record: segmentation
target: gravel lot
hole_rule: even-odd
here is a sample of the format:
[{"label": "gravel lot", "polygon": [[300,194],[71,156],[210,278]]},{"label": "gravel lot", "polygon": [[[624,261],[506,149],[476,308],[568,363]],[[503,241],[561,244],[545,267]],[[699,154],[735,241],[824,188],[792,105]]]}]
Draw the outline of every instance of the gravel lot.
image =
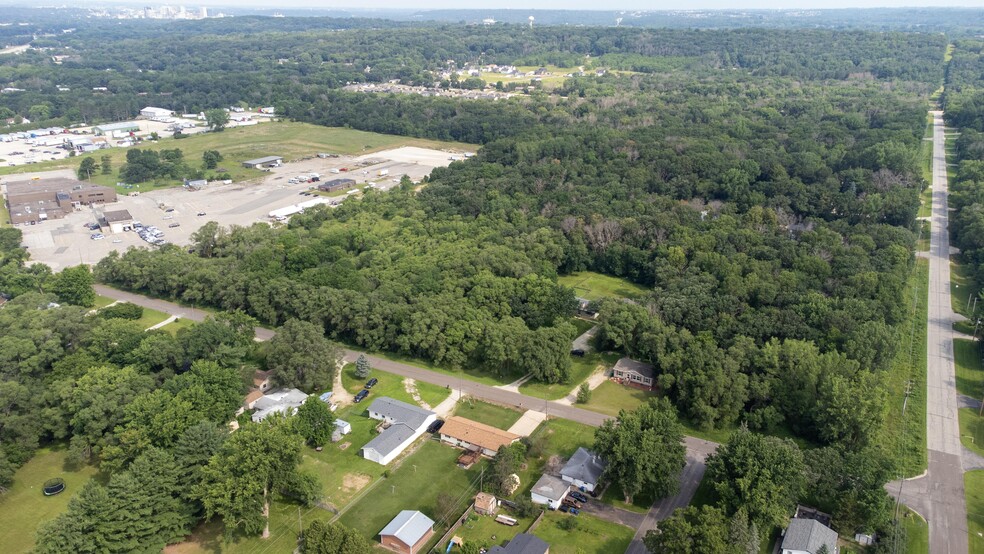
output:
[{"label": "gravel lot", "polygon": [[[54,271],[82,263],[93,264],[114,250],[123,251],[130,247],[144,247],[148,246],[134,231],[115,234],[104,228],[105,240],[92,240],[85,224],[96,222],[98,212],[125,209],[138,221],[146,225],[155,225],[163,231],[165,241],[181,245],[189,244],[190,235],[206,222],[215,221],[224,226],[237,225],[247,226],[257,222],[269,222],[269,211],[293,205],[313,197],[299,195],[313,185],[308,183],[289,184],[288,179],[303,174],[320,173],[323,180],[342,177],[354,178],[360,186],[370,182],[383,191],[392,188],[405,173],[415,182],[429,174],[433,168],[452,164],[448,152],[412,147],[405,147],[357,157],[314,158],[274,168],[262,180],[226,185],[210,185],[205,190],[193,192],[180,187],[143,192],[137,196],[121,196],[117,203],[85,208],[62,219],[48,221],[38,225],[20,227],[32,259],[50,265]],[[13,182],[32,178],[73,177],[71,170],[61,170],[3,177],[0,183]],[[332,168],[349,170],[336,174],[331,173]],[[358,195],[338,196],[338,202]],[[165,212],[162,206],[175,208],[173,212]],[[378,176],[381,169],[390,172],[385,176]]]}]

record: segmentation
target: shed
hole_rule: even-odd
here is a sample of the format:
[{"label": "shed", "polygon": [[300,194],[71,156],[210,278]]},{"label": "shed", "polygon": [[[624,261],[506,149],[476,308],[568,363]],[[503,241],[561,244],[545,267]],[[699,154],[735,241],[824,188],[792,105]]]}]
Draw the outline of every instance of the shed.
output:
[{"label": "shed", "polygon": [[829,554],[838,554],[837,542],[838,536],[836,532],[820,522],[812,519],[798,518],[793,518],[784,533],[781,548],[782,554],[817,554],[824,545]]},{"label": "shed", "polygon": [[535,504],[547,505],[550,509],[555,510],[559,508],[563,499],[569,491],[571,485],[561,479],[545,473],[534,485],[531,490],[531,500]]},{"label": "shed", "polygon": [[561,474],[562,479],[576,487],[591,492],[595,489],[607,465],[597,454],[580,446],[571,457],[562,469]]},{"label": "shed", "polygon": [[650,387],[654,387],[655,371],[652,365],[634,360],[627,357],[623,357],[617,361],[613,369],[613,376],[623,382]]},{"label": "shed", "polygon": [[424,547],[433,534],[434,521],[419,511],[403,510],[380,531],[380,544],[390,550],[400,553],[412,554],[424,551]]},{"label": "shed", "polygon": [[490,516],[495,515],[498,505],[497,499],[491,494],[483,492],[479,492],[476,496],[474,502],[474,509],[476,513],[483,515],[488,515]]},{"label": "shed", "polygon": [[335,419],[334,424],[335,428],[343,435],[346,435],[352,432],[351,424],[343,420],[339,419]]},{"label": "shed", "polygon": [[257,169],[266,166],[278,166],[282,164],[283,157],[279,156],[267,156],[242,162],[242,165],[247,168]]}]

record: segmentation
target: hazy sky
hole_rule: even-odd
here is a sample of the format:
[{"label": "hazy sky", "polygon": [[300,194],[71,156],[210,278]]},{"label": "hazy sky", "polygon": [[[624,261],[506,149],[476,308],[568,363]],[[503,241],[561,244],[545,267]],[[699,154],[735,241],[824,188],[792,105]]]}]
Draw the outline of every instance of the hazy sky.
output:
[{"label": "hazy sky", "polygon": [[924,6],[931,7],[984,7],[984,0],[737,0],[689,0],[684,2],[660,0],[609,0],[603,3],[596,0],[373,0],[282,0],[276,3],[265,0],[207,0],[201,5],[233,5],[277,8],[278,4],[283,7],[352,8],[385,8],[418,9],[448,8],[463,9],[580,9],[612,11],[621,9],[634,10],[725,9],[786,9],[900,7]]}]

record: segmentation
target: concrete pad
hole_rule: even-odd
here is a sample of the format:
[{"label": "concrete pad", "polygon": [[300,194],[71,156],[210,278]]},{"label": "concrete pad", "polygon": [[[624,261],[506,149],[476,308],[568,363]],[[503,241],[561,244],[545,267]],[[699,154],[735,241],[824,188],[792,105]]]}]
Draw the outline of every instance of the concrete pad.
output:
[{"label": "concrete pad", "polygon": [[545,413],[533,410],[527,410],[518,421],[513,424],[508,430],[508,432],[524,437],[530,435],[548,417]]}]

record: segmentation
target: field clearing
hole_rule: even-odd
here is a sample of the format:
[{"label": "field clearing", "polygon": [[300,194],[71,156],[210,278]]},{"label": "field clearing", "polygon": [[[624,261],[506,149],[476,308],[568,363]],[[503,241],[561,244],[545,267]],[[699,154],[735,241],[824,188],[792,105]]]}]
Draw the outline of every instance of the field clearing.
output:
[{"label": "field clearing", "polygon": [[[68,449],[59,447],[40,449],[31,460],[18,469],[14,477],[14,483],[7,492],[0,497],[0,516],[4,523],[0,528],[0,542],[5,553],[16,554],[30,552],[34,547],[34,532],[40,524],[53,518],[64,512],[71,498],[81,490],[82,486],[97,474],[97,467],[87,465],[77,469],[69,469],[64,465]],[[59,495],[47,497],[42,494],[41,489],[43,482],[54,477],[62,477],[66,483],[66,490]]]},{"label": "field clearing", "polygon": [[623,279],[589,271],[585,271],[559,277],[557,283],[574,289],[576,296],[590,300],[597,300],[605,297],[626,298],[637,298],[649,292],[646,288]]}]

